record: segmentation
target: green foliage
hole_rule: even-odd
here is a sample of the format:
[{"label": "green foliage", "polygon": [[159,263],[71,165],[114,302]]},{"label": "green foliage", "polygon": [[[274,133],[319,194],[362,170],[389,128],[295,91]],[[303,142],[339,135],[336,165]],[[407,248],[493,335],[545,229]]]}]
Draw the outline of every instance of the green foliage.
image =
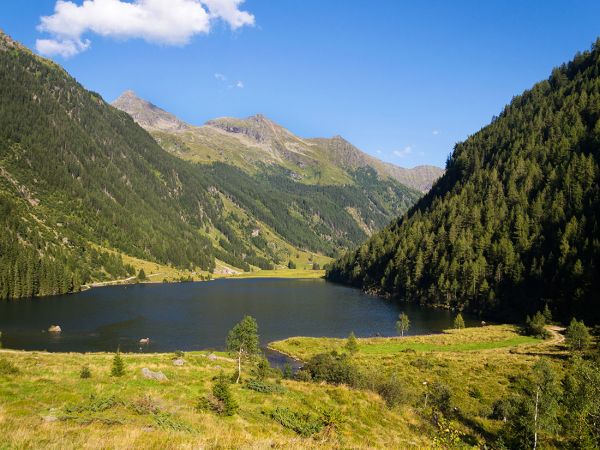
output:
[{"label": "green foliage", "polygon": [[405,388],[395,375],[380,380],[376,385],[376,392],[383,398],[387,405],[387,406],[391,408],[406,402],[407,396]]},{"label": "green foliage", "polygon": [[120,377],[124,375],[125,373],[125,365],[120,353],[120,349],[118,349],[113,359],[111,371],[111,376],[116,377]]},{"label": "green foliage", "polygon": [[404,337],[404,333],[407,332],[410,327],[410,321],[408,315],[403,312],[399,315],[399,319],[396,323],[396,327],[398,334]]},{"label": "green foliage", "polygon": [[452,412],[451,405],[451,400],[452,396],[450,388],[446,384],[439,382],[434,382],[427,386],[427,393],[428,403],[436,410],[448,416]]},{"label": "green foliage", "polygon": [[146,281],[147,279],[147,277],[143,268],[142,267],[139,271],[137,276],[138,280],[142,281]]},{"label": "green foliage", "polygon": [[357,369],[351,362],[349,358],[346,354],[339,354],[333,352],[329,353],[324,353],[313,356],[304,366],[304,371],[309,372],[311,380],[319,382],[323,381],[334,384],[341,384],[354,385],[359,377]]},{"label": "green foliage", "polygon": [[269,394],[274,393],[279,394],[285,392],[285,388],[280,385],[271,383],[267,383],[263,381],[259,380],[249,380],[245,385],[246,388],[257,392]]},{"label": "green foliage", "polygon": [[543,313],[538,311],[534,315],[532,319],[527,315],[524,331],[528,336],[531,336],[544,339],[549,337],[549,332],[545,329],[546,321],[545,317]]},{"label": "green foliage", "polygon": [[461,313],[459,312],[456,316],[454,320],[454,328],[457,329],[464,329],[465,327],[465,323]]},{"label": "green foliage", "polygon": [[262,381],[264,380],[272,374],[272,369],[268,360],[266,357],[261,357],[258,361],[256,368],[255,373],[257,380]]},{"label": "green foliage", "polygon": [[543,315],[546,323],[548,324],[552,323],[552,314],[548,305],[549,304],[545,304],[543,311]]},{"label": "green foliage", "polygon": [[296,269],[297,267],[295,263],[291,259],[288,263],[288,269]]},{"label": "green foliage", "polygon": [[546,360],[542,359],[535,364],[530,378],[517,380],[515,388],[516,393],[503,404],[501,411],[499,406],[497,413],[505,415],[506,422],[499,436],[503,444],[515,449],[528,449],[533,448],[536,439],[539,446],[543,441],[551,439],[552,434],[558,430],[558,416],[559,400],[561,395],[560,388],[553,369]]},{"label": "green foliage", "polygon": [[292,430],[303,437],[308,437],[321,431],[324,426],[323,420],[313,415],[313,414],[297,412],[285,407],[278,407],[268,413],[271,418],[287,428]]},{"label": "green foliage", "polygon": [[83,366],[81,369],[80,374],[81,375],[79,375],[81,379],[86,379],[91,378],[92,374],[90,368],[87,366]]},{"label": "green foliage", "polygon": [[354,354],[358,352],[359,348],[358,342],[354,334],[354,332],[351,332],[344,346],[345,350],[351,354]]},{"label": "green foliage", "polygon": [[582,351],[586,349],[590,346],[591,342],[591,337],[589,332],[583,321],[577,321],[574,317],[567,328],[565,336],[567,344],[572,351]]},{"label": "green foliage", "polygon": [[229,384],[225,376],[220,376],[216,381],[213,386],[212,393],[215,398],[220,402],[221,407],[218,412],[223,415],[230,416],[236,413],[238,409],[238,406],[232,395],[230,391]]},{"label": "green foliage", "polygon": [[19,373],[20,372],[18,368],[11,362],[3,358],[0,358],[0,375],[15,375]]},{"label": "green foliage", "polygon": [[282,371],[283,378],[288,379],[292,379],[293,377],[293,371],[292,366],[290,363],[286,362],[284,365],[283,372]]},{"label": "green foliage", "polygon": [[600,257],[600,242],[597,238],[600,227],[600,149],[600,40],[590,51],[579,55],[571,62],[556,69],[550,77],[514,99],[492,123],[456,146],[443,175],[425,197],[405,215],[335,262],[327,273],[327,278],[425,304],[470,310],[515,320],[540,309],[547,303],[557,317],[585,317],[589,323],[600,323],[600,303],[596,301],[600,286],[597,268]]},{"label": "green foliage", "polygon": [[245,316],[240,322],[233,327],[228,334],[226,341],[227,349],[238,354],[238,369],[236,382],[239,382],[241,375],[241,365],[242,359],[258,354],[260,352],[259,343],[258,326],[256,320],[250,316]]}]

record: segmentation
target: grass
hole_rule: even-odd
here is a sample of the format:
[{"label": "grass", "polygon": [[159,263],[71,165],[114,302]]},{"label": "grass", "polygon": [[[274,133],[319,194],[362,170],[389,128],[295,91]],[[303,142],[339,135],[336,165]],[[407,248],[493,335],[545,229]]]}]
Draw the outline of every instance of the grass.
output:
[{"label": "grass", "polygon": [[[487,418],[493,401],[506,394],[510,378],[527,373],[541,355],[548,356],[559,369],[564,350],[554,342],[531,339],[518,335],[514,327],[501,325],[448,331],[439,335],[359,339],[359,351],[352,359],[364,370],[383,375],[395,374],[402,383],[405,403],[390,409],[380,396],[370,391],[330,385],[271,379],[254,389],[232,384],[231,391],[241,410],[231,418],[196,410],[199,399],[210,392],[214,377],[223,371],[228,375],[234,372],[236,363],[227,353],[219,352],[213,361],[206,352],[185,353],[185,366],[173,366],[174,354],[122,354],[127,372],[120,379],[109,376],[113,353],[54,353],[0,350],[0,366],[11,368],[0,372],[0,427],[3,437],[1,448],[161,448],[364,448],[431,448],[437,431],[418,406],[426,388],[423,383],[442,382],[452,390],[452,402],[467,420],[454,424],[477,442],[483,442],[483,435],[497,431],[500,423]],[[343,349],[344,339],[296,337],[272,343],[272,347],[304,360],[319,352]],[[143,378],[140,371],[144,367],[165,373],[169,381],[160,382]],[[82,366],[90,367],[91,378],[81,379],[80,374]],[[247,366],[242,374],[249,378]]]},{"label": "grass", "polygon": [[250,272],[245,272],[235,275],[227,276],[227,278],[278,278],[301,279],[316,279],[323,278],[325,274],[325,270],[299,269],[276,269],[272,270],[262,270]]}]

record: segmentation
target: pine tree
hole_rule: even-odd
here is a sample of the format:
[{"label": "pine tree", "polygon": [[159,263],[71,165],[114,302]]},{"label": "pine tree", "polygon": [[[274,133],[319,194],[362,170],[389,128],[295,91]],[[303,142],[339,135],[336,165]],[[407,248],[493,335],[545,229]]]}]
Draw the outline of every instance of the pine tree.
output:
[{"label": "pine tree", "polygon": [[124,375],[125,373],[125,369],[124,362],[120,354],[120,348],[118,348],[113,360],[111,371],[111,376],[116,377],[120,377]]},{"label": "pine tree", "polygon": [[359,348],[359,346],[356,338],[354,334],[354,332],[351,332],[345,344],[345,348],[350,354],[354,354],[358,352]]},{"label": "pine tree", "polygon": [[454,328],[457,329],[464,329],[465,327],[465,323],[461,313],[459,312],[456,316],[454,320]]}]

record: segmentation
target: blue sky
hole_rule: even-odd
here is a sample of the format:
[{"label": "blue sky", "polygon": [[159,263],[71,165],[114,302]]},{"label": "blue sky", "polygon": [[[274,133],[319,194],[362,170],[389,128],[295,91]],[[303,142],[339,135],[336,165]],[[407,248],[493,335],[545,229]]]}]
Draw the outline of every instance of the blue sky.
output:
[{"label": "blue sky", "polygon": [[[106,32],[104,37],[86,28],[80,34],[81,52],[68,58],[57,55],[51,56],[85,86],[111,101],[127,88],[195,125],[220,116],[244,117],[260,112],[305,138],[341,135],[362,149],[379,158],[407,167],[424,164],[443,166],[455,143],[465,139],[490,121],[513,97],[548,75],[553,67],[571,59],[576,52],[586,50],[600,34],[600,1],[432,1],[428,2],[324,0],[249,0],[237,6],[234,17],[228,9],[207,25],[185,13],[172,20],[186,22],[149,39],[154,30]],[[53,15],[56,0],[3,0],[0,6],[0,28],[33,49],[38,39],[55,40],[68,23],[60,22],[39,32],[40,17]],[[168,35],[188,28],[201,30],[176,42]],[[205,0],[204,5],[230,5],[240,3],[233,0]],[[92,0],[96,2],[116,3],[120,0]],[[159,3],[164,0],[135,0]],[[177,0],[189,3],[203,0]],[[73,0],[78,7],[83,0]]]}]

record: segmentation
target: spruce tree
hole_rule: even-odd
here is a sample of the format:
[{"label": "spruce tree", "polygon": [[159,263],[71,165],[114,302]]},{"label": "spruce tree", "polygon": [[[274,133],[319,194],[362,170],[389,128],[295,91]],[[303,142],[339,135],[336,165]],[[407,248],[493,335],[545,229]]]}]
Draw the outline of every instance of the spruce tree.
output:
[{"label": "spruce tree", "polygon": [[124,362],[120,354],[120,348],[118,348],[116,353],[113,359],[111,371],[111,376],[116,377],[120,377],[124,375],[125,373],[125,369]]}]

